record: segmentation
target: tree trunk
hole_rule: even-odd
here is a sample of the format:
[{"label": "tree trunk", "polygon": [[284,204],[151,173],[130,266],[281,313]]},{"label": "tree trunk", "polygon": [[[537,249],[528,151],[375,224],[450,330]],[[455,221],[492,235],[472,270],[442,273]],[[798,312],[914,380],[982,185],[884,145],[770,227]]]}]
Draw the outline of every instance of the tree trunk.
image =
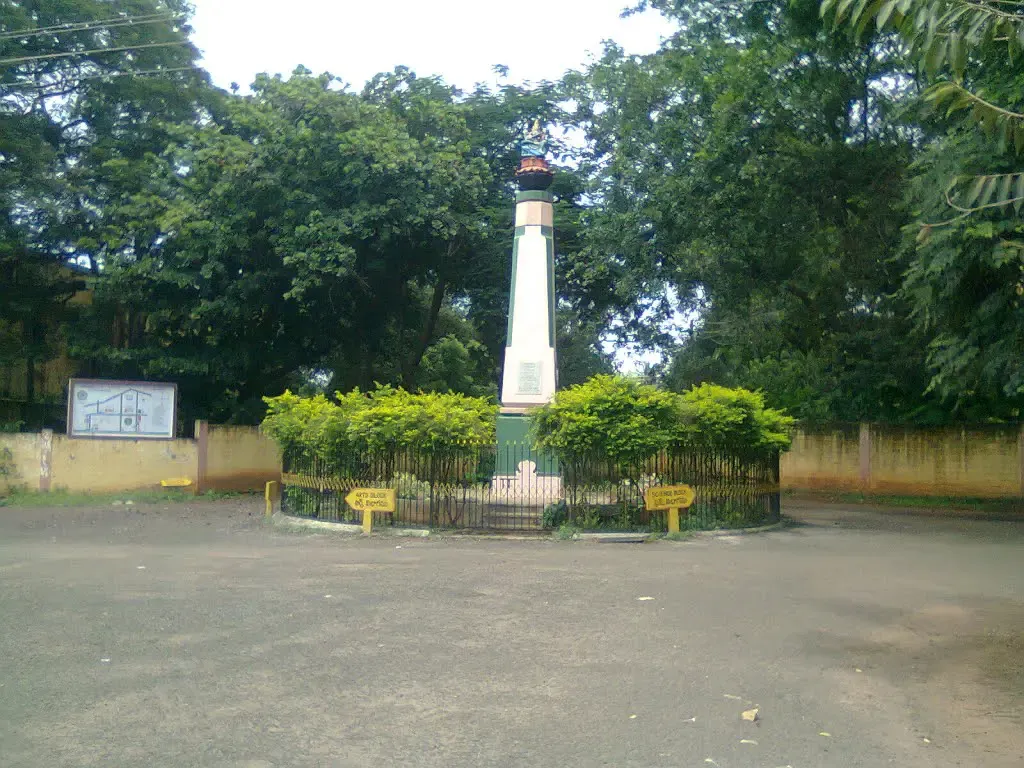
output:
[{"label": "tree trunk", "polygon": [[27,404],[32,404],[35,400],[35,356],[30,350],[26,355],[25,360],[25,399]]},{"label": "tree trunk", "polygon": [[445,278],[440,278],[434,286],[431,305],[423,327],[411,356],[404,365],[403,378],[403,384],[406,389],[411,390],[415,382],[415,375],[437,327],[437,322],[444,301],[447,285]]}]

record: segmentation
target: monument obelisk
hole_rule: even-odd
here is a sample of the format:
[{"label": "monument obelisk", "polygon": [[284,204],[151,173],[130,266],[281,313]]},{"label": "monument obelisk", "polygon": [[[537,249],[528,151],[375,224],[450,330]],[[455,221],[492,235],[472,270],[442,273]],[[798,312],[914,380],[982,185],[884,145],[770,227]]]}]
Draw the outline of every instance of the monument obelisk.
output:
[{"label": "monument obelisk", "polygon": [[[554,231],[553,197],[549,190],[553,180],[553,173],[547,161],[547,137],[537,120],[521,144],[521,164],[516,173],[517,186],[511,288],[503,375],[500,394],[501,408],[497,426],[498,460],[497,476],[509,478],[517,474],[537,490],[537,478],[544,477],[553,480],[540,485],[557,485],[557,469],[553,460],[532,456],[532,467],[524,467],[509,446],[525,446],[528,440],[528,414],[530,409],[548,403],[554,395],[557,383],[555,328]],[[521,477],[527,468],[534,474],[533,478]]]}]

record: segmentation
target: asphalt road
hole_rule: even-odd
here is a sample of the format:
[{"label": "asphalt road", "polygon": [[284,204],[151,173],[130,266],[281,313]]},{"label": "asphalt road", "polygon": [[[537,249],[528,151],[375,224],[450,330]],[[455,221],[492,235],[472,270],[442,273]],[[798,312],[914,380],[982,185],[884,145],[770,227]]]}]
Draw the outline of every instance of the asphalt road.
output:
[{"label": "asphalt road", "polygon": [[[402,540],[285,533],[263,525],[258,501],[60,510],[0,508],[0,766],[595,766],[764,768],[1024,766],[1024,524],[883,516],[856,510],[798,509],[799,526],[762,535],[636,545],[476,539]],[[756,707],[756,723],[740,715]]]}]

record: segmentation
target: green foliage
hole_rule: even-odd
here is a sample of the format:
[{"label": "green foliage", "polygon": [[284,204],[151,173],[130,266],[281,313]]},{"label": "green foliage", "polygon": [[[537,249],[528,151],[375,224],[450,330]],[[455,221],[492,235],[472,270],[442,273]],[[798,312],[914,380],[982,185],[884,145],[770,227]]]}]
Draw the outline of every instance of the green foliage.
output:
[{"label": "green foliage", "polygon": [[474,398],[455,393],[410,393],[400,388],[380,387],[368,395],[368,406],[353,413],[347,432],[350,440],[370,451],[400,448],[409,448],[428,453],[447,452],[466,444],[478,445],[489,444],[495,440],[497,406],[483,398]]},{"label": "green foliage", "polygon": [[556,538],[560,540],[573,540],[577,538],[582,531],[579,527],[567,524],[562,524],[557,530],[555,534]]},{"label": "green foliage", "polygon": [[602,456],[621,466],[636,465],[670,447],[699,448],[740,456],[768,455],[788,449],[794,420],[779,411],[767,408],[760,393],[705,384],[680,395],[626,377],[601,375],[583,384],[558,392],[552,402],[534,411],[531,430],[537,447],[555,454],[561,461],[568,462],[592,455]]},{"label": "green foliage", "polygon": [[390,486],[396,489],[397,498],[410,500],[430,498],[431,492],[431,484],[427,481],[419,480],[416,475],[404,472],[400,472],[393,477]]},{"label": "green foliage", "polygon": [[[915,256],[907,272],[905,290],[914,307],[917,324],[930,341],[927,348],[934,375],[931,388],[956,403],[966,419],[1018,419],[1024,402],[1024,314],[1024,225],[1018,216],[994,208],[925,231],[927,236],[907,241]],[[918,165],[918,176],[909,192],[924,221],[941,219],[948,207],[940,191],[945,179],[962,169],[977,169],[995,161],[995,169],[1012,168],[1012,158],[992,158],[983,141],[973,130],[962,129],[951,133],[925,152]]]},{"label": "green foliage", "polygon": [[563,460],[599,453],[620,464],[635,464],[653,455],[668,445],[678,431],[679,419],[677,396],[628,377],[599,375],[582,384],[559,391],[552,402],[533,411],[531,428],[536,447],[551,452]]},{"label": "green foliage", "polygon": [[[96,269],[109,255],[107,244],[117,200],[132,194],[134,183],[147,172],[146,154],[161,151],[168,141],[165,121],[196,119],[209,93],[203,71],[188,69],[199,53],[188,41],[187,4],[184,0],[61,0],[57,2],[10,2],[0,2],[0,30],[66,27],[51,35],[3,35],[0,45],[0,89],[0,279],[0,368],[17,365],[26,371],[21,389],[29,402],[40,398],[34,376],[37,365],[55,356],[62,327],[75,321],[77,312],[67,302],[83,284],[80,275],[70,273],[64,266],[71,257]],[[153,23],[104,25],[99,23],[120,15],[149,17]],[[157,76],[121,76],[125,73],[160,69],[172,70]]]},{"label": "green foliage", "polygon": [[384,452],[407,449],[419,454],[456,455],[473,447],[494,442],[497,406],[482,398],[474,398],[456,394],[420,393],[414,394],[387,386],[380,386],[367,394],[356,390],[346,394],[337,393],[334,402],[321,395],[305,398],[286,392],[282,396],[265,398],[268,409],[261,429],[279,444],[290,460],[319,460],[331,465],[343,464],[351,457],[363,452]]},{"label": "green foliage", "polygon": [[[1024,151],[1024,115],[1011,100],[1000,101],[985,86],[985,79],[994,69],[1009,73],[1013,72],[1024,48],[1024,3],[1008,0],[993,2],[966,0],[890,0],[852,3],[847,0],[822,0],[821,14],[832,18],[836,26],[847,25],[860,35],[870,28],[897,31],[909,46],[911,55],[931,83],[923,95],[924,101],[946,118],[966,112],[983,134],[996,143],[999,154],[1008,151],[1019,154]],[[965,214],[975,213],[991,207],[1014,204],[1019,212],[1018,198],[1024,197],[1024,183],[1018,191],[1019,172],[1003,174],[982,174],[971,180],[972,191],[961,196],[958,203],[947,197],[949,205]]]},{"label": "green foliage", "polygon": [[343,404],[335,404],[321,394],[310,397],[300,397],[287,391],[280,396],[265,398],[267,413],[260,428],[263,432],[277,442],[286,457],[310,459],[347,447],[347,428],[352,412],[363,405],[361,401],[346,398]]},{"label": "green foliage", "polygon": [[591,321],[585,322],[573,313],[563,308],[559,310],[556,318],[558,381],[559,387],[565,388],[584,383],[593,376],[614,373],[615,367],[610,357],[602,348],[600,328],[597,322]]},{"label": "green foliage", "polygon": [[[669,352],[663,381],[677,393],[708,382],[763,392],[766,402],[808,422],[869,420],[920,423],[1018,418],[1024,395],[1020,211],[1024,209],[1024,108],[1019,71],[1024,3],[963,0],[769,0],[747,3],[664,0],[637,1],[678,22],[678,31],[650,56],[629,56],[613,44],[585,71],[533,87],[508,84],[465,93],[400,67],[354,90],[300,68],[288,79],[259,76],[249,96],[217,92],[194,64],[185,0],[65,0],[0,3],[0,28],[8,30],[168,11],[187,15],[163,22],[0,39],[0,58],[29,58],[0,68],[0,365],[24,367],[31,399],[36,364],[56,354],[65,329],[85,375],[177,380],[184,417],[253,422],[262,418],[265,391],[368,391],[379,381],[405,390],[493,398],[505,339],[514,172],[523,125],[534,116],[575,129],[584,146],[556,139],[556,200],[559,378],[565,388],[614,371],[604,347],[608,341]],[[271,419],[294,449],[338,454],[357,444],[395,444],[406,432],[441,445],[466,426],[422,432],[415,419],[435,419],[427,404],[415,415],[399,395],[380,396],[390,432],[370,429],[360,415],[373,395],[282,408]],[[657,396],[610,433],[610,449],[625,462],[665,439]],[[566,450],[585,450],[570,438],[583,433],[592,413],[559,427]],[[85,280],[96,283],[96,301],[82,313],[68,302]],[[163,47],[49,58],[35,56],[153,43]],[[106,77],[132,70],[169,70],[157,76]],[[61,268],[69,258],[84,266],[87,276]],[[616,394],[609,390],[601,414],[614,413]],[[688,326],[680,337],[667,331],[681,317]]]},{"label": "green foliage", "polygon": [[568,518],[568,507],[565,500],[563,499],[556,502],[549,504],[544,508],[542,516],[542,524],[544,528],[558,528],[562,526]]},{"label": "green foliage", "polygon": [[780,411],[765,407],[763,394],[738,388],[733,389],[705,383],[685,393],[680,397],[684,439],[687,444],[738,455],[753,454],[767,455],[788,450],[791,444],[791,435],[795,420]]},{"label": "green foliage", "polygon": [[[806,420],[867,419],[907,421],[937,398],[923,395],[928,381],[923,342],[912,336],[907,303],[898,293],[906,264],[901,228],[909,219],[903,196],[913,149],[911,134],[899,120],[914,73],[890,35],[855,43],[820,22],[817,3],[802,0],[714,4],[657,0],[646,4],[679,21],[679,30],[658,52],[646,57],[628,56],[613,46],[586,72],[566,83],[579,105],[575,118],[590,140],[588,159],[598,206],[588,212],[588,248],[600,254],[593,267],[633,296],[633,310],[615,318],[627,340],[670,348],[666,384],[678,392],[707,381],[764,391],[768,402]],[[675,313],[691,325],[675,349],[658,331]]]},{"label": "green foliage", "polygon": [[484,345],[475,339],[464,341],[453,334],[449,334],[432,345],[425,352],[416,375],[417,388],[427,391],[441,393],[453,393],[471,396],[497,398],[497,387],[491,360]]}]

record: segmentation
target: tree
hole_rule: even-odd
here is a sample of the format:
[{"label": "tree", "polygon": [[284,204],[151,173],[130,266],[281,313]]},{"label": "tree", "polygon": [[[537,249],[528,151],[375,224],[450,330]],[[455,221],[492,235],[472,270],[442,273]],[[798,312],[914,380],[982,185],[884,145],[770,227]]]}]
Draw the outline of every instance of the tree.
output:
[{"label": "tree", "polygon": [[[995,140],[1001,153],[1011,148],[1018,154],[1024,150],[1024,115],[1012,100],[993,98],[984,86],[984,81],[1001,49],[1006,51],[995,66],[1012,70],[1015,60],[1024,50],[1024,3],[1013,0],[881,0],[877,2],[853,3],[842,0],[822,0],[821,7],[822,16],[831,16],[835,25],[848,25],[859,35],[871,28],[897,31],[907,43],[912,57],[931,84],[923,95],[924,100],[947,117],[966,111],[986,135]],[[978,174],[969,179],[954,177],[946,192],[948,204],[963,215],[988,209],[1013,205],[1018,213],[1024,204],[1024,172]]]},{"label": "tree", "polygon": [[79,277],[64,268],[69,260],[84,260],[97,272],[106,255],[102,242],[109,224],[106,214],[110,200],[132,193],[144,153],[161,150],[167,138],[162,121],[197,115],[206,78],[191,66],[198,53],[188,42],[187,4],[178,0],[133,0],[129,2],[100,0],[20,1],[0,2],[0,331],[9,342],[0,348],[3,364],[24,363],[26,375],[25,389],[29,402],[35,398],[34,372],[37,363],[51,356],[62,325],[71,317],[67,301],[82,285]]},{"label": "tree", "polygon": [[[921,339],[913,337],[908,303],[897,294],[905,264],[901,230],[909,216],[903,200],[915,137],[895,115],[914,82],[894,35],[881,35],[857,44],[821,23],[816,2],[713,3],[688,0],[644,3],[680,21],[679,32],[651,57],[628,57],[612,46],[594,67],[566,83],[578,104],[576,119],[589,137],[590,194],[600,203],[589,213],[588,249],[604,254],[593,271],[613,276],[618,290],[641,298],[621,320],[626,337],[674,351],[667,379],[678,391],[705,381],[762,389],[772,404],[784,405],[803,420],[870,419],[902,421],[950,418],[936,397],[922,395],[929,379]],[[674,315],[691,326],[676,350],[662,329]]]},{"label": "tree", "polygon": [[499,186],[466,117],[472,110],[438,80],[417,78],[405,69],[375,78],[360,94],[338,89],[335,79],[298,70],[290,79],[258,78],[252,96],[227,98],[215,120],[176,127],[175,143],[159,156],[149,155],[148,187],[116,208],[122,236],[133,243],[133,252],[110,262],[97,303],[97,316],[128,312],[141,318],[138,332],[118,348],[79,337],[80,348],[103,371],[174,378],[196,412],[215,419],[254,419],[262,410],[261,395],[295,385],[298,372],[326,372],[332,388],[371,387],[375,381],[464,391],[470,384],[436,376],[465,350],[483,382],[495,381],[495,362],[475,346],[480,288],[486,284],[507,292],[507,282],[494,275],[506,272],[511,229],[500,231],[479,211],[493,205]]},{"label": "tree", "polygon": [[604,349],[601,333],[601,327],[593,321],[585,322],[569,310],[562,307],[556,314],[558,381],[559,388],[566,388],[581,384],[595,376],[603,374],[610,375],[615,372],[614,362]]},{"label": "tree", "polygon": [[1024,148],[1024,118],[1017,63],[1024,31],[1024,3],[944,0],[916,3],[897,1],[852,5],[825,0],[821,13],[861,34],[871,28],[896,30],[903,38],[924,79],[930,83],[922,98],[931,108],[924,121],[929,137],[907,197],[916,213],[904,294],[912,305],[919,335],[928,339],[928,361],[933,371],[930,388],[955,403],[961,416],[968,419],[1017,419],[1024,403],[1024,320],[1020,298],[1024,291],[1020,212],[1024,202],[1024,175],[1019,174],[1019,154]]}]

